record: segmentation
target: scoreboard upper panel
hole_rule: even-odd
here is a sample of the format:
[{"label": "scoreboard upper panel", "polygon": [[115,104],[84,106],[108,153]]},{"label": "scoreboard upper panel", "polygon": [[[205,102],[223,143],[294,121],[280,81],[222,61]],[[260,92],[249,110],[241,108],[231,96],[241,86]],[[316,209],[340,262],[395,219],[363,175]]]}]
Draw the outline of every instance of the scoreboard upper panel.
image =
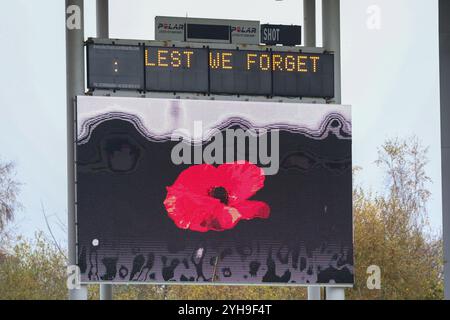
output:
[{"label": "scoreboard upper panel", "polygon": [[88,79],[87,86],[91,89],[128,89],[144,91],[179,92],[193,92],[198,93],[275,96],[334,98],[334,54],[324,53],[282,52],[271,49],[257,51],[253,50],[230,50],[226,49],[175,47],[162,47],[138,45],[120,45],[87,43],[87,71]]}]

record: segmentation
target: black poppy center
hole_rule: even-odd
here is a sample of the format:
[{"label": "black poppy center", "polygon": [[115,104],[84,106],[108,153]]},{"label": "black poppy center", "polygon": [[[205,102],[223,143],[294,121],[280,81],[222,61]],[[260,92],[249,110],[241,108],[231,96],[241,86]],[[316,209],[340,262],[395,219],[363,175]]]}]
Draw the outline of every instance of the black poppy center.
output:
[{"label": "black poppy center", "polygon": [[229,199],[227,190],[223,187],[219,187],[214,187],[210,190],[209,194],[214,198],[218,199],[222,203],[226,205],[228,204],[228,201]]}]

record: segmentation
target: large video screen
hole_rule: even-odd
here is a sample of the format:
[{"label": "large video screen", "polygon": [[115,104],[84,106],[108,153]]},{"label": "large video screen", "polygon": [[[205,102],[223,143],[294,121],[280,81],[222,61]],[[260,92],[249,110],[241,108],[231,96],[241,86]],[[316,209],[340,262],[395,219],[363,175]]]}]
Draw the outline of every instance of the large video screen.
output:
[{"label": "large video screen", "polygon": [[354,278],[352,231],[352,191],[351,114],[349,106],[322,104],[134,98],[79,96],[77,100],[76,183],[78,259],[82,282],[158,283],[308,285],[319,284],[352,285]]}]

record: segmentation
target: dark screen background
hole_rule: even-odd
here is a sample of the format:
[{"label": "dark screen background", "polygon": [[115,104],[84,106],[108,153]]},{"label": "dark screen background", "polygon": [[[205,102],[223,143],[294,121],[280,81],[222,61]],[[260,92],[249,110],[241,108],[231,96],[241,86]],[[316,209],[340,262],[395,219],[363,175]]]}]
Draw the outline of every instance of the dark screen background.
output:
[{"label": "dark screen background", "polygon": [[[117,119],[103,122],[94,129],[88,142],[77,146],[77,186],[78,260],[84,282],[99,281],[131,282],[135,281],[154,282],[177,281],[212,282],[214,269],[217,273],[216,283],[275,283],[298,284],[321,283],[353,283],[351,140],[339,138],[331,132],[320,139],[309,138],[303,134],[285,131],[280,131],[280,169],[277,175],[266,176],[265,186],[250,199],[265,201],[271,208],[270,218],[239,222],[235,228],[220,232],[211,231],[203,233],[179,229],[168,216],[163,204],[167,186],[172,185],[180,173],[190,165],[173,165],[170,155],[176,141],[154,142],[148,140],[129,122]],[[329,128],[343,126],[337,118],[325,125]],[[200,259],[195,255],[199,248],[205,251]],[[227,128],[236,128],[243,125],[232,123]],[[94,238],[100,242],[98,246],[93,245]]]}]

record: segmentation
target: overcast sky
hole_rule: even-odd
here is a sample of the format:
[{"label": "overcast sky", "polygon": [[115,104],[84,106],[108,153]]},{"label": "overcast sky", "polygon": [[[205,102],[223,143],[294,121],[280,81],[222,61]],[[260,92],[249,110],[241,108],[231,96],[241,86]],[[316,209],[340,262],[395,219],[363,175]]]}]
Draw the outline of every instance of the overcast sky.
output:
[{"label": "overcast sky", "polygon": [[[434,182],[430,187],[433,195],[429,205],[430,220],[435,231],[441,230],[441,188],[438,57],[438,0],[341,0],[342,58],[342,103],[353,105],[353,163],[364,168],[358,180],[373,191],[383,191],[384,183],[381,173],[373,163],[377,155],[377,149],[386,138],[416,134],[429,149],[430,162],[426,169]],[[46,229],[40,203],[44,205],[59,239],[66,239],[62,229],[56,226],[58,218],[66,223],[66,176],[65,57],[64,0],[15,0],[2,3],[0,14],[1,67],[0,80],[0,157],[4,160],[13,160],[17,165],[18,178],[23,184],[20,199],[24,206],[14,224],[16,231],[31,236],[35,230]],[[135,0],[110,0],[110,36],[115,38],[154,39],[154,16],[161,15],[259,20],[263,23],[302,24],[302,0],[255,0],[199,1],[173,0],[157,1]],[[95,0],[85,0],[86,37],[95,36]],[[368,8],[374,5],[381,10],[381,29],[367,28]]]}]

